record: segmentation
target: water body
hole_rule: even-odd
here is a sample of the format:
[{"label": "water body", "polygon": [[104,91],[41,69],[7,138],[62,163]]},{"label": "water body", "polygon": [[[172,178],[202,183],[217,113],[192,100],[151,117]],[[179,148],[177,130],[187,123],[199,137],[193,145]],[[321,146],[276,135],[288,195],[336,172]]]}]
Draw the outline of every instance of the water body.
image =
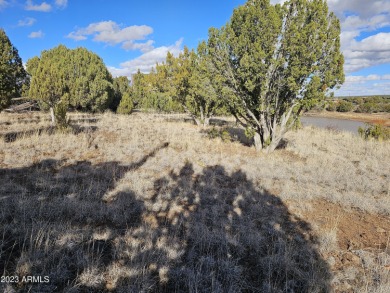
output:
[{"label": "water body", "polygon": [[303,126],[310,126],[310,125],[321,128],[329,128],[341,131],[346,131],[351,132],[357,134],[359,126],[360,127],[365,127],[366,124],[364,122],[349,120],[331,118],[315,117],[301,117],[301,121]]}]

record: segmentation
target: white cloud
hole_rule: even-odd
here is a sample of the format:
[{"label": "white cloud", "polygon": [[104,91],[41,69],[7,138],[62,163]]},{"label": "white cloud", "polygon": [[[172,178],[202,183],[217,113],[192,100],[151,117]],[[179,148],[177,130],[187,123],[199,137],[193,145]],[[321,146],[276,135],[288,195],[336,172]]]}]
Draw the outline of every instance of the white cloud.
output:
[{"label": "white cloud", "polygon": [[123,43],[122,48],[124,48],[126,50],[139,50],[144,53],[150,51],[155,47],[153,47],[154,41],[152,40],[148,40],[147,42],[143,43],[135,43],[132,41],[127,41]]},{"label": "white cloud", "polygon": [[0,0],[0,10],[1,10],[7,7],[9,3],[5,0]]},{"label": "white cloud", "polygon": [[26,19],[20,20],[18,22],[18,26],[32,26],[36,21],[36,19],[29,17],[24,18]]},{"label": "white cloud", "polygon": [[47,2],[42,2],[42,3],[38,5],[34,5],[32,1],[33,0],[27,0],[26,3],[25,9],[29,11],[34,11],[47,12],[51,11],[52,8],[51,5],[46,3]]},{"label": "white cloud", "polygon": [[153,41],[149,40],[146,42],[134,42],[136,41],[145,40],[147,36],[151,34],[154,30],[149,26],[143,25],[139,26],[135,25],[122,28],[118,24],[113,21],[101,21],[103,22],[93,23],[89,25],[85,28],[81,28],[75,31],[68,34],[67,37],[73,39],[77,41],[87,39],[88,36],[93,36],[93,40],[99,42],[107,43],[111,45],[122,44],[122,48],[129,50],[135,50],[137,49],[145,52],[153,49]]},{"label": "white cloud", "polygon": [[44,37],[44,33],[40,30],[38,31],[32,32],[27,36],[30,38],[42,38]]},{"label": "white cloud", "polygon": [[86,36],[78,34],[74,32],[69,33],[66,37],[69,38],[70,38],[76,41],[86,40],[87,38]]},{"label": "white cloud", "polygon": [[346,60],[344,68],[347,73],[354,72],[372,66],[390,63],[390,33],[378,33],[363,39],[359,41],[351,40],[348,45],[344,47],[343,52]]},{"label": "white cloud", "polygon": [[347,76],[345,82],[348,83],[363,83],[367,81],[377,81],[390,80],[390,74],[383,75],[371,74],[373,75],[363,76]]},{"label": "white cloud", "polygon": [[390,93],[390,74],[382,75],[372,74],[367,76],[359,75],[355,76],[351,75],[346,77],[345,83],[343,85],[339,90],[335,91],[336,96],[352,96],[377,95],[386,94]]},{"label": "white cloud", "polygon": [[55,0],[55,5],[61,8],[65,8],[67,5],[68,0]]},{"label": "white cloud", "polygon": [[139,70],[144,73],[149,73],[153,67],[155,67],[156,63],[162,63],[166,58],[168,52],[172,53],[174,56],[178,56],[182,50],[182,45],[183,39],[181,39],[177,41],[176,40],[175,44],[168,46],[163,46],[159,47],[147,52],[136,58],[132,60],[127,61],[120,64],[120,68],[112,67],[107,67],[113,76],[126,76],[130,77]]}]

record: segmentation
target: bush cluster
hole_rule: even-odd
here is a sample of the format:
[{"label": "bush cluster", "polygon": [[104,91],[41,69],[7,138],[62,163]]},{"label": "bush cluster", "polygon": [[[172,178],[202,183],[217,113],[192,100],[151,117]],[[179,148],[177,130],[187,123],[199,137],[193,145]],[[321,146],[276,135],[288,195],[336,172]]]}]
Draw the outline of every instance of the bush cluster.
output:
[{"label": "bush cluster", "polygon": [[365,139],[369,139],[386,140],[390,140],[390,128],[385,126],[379,125],[373,125],[367,124],[367,126],[363,128],[364,127],[359,127],[358,131],[360,136],[364,138]]}]

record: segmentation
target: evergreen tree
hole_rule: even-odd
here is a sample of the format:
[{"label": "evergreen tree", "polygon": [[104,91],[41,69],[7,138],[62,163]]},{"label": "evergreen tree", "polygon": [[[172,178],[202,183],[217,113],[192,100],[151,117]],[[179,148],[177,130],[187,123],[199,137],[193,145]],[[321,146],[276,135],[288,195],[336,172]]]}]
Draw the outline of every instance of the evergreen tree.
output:
[{"label": "evergreen tree", "polygon": [[189,112],[191,112],[197,125],[201,125],[205,126],[209,125],[210,118],[215,114],[218,109],[222,107],[222,97],[218,94],[220,93],[217,81],[213,77],[213,70],[207,46],[205,42],[198,44],[197,53],[192,52],[191,57],[191,75],[188,81],[189,90],[185,102],[186,107]]},{"label": "evergreen tree", "polygon": [[131,96],[131,90],[130,83],[127,77],[123,76],[121,76],[113,79],[113,85],[114,93],[112,102],[110,106],[110,109],[116,112],[119,105],[125,94],[126,95]]},{"label": "evergreen tree", "polygon": [[[64,111],[64,104],[67,105],[69,101],[69,61],[71,58],[71,53],[69,49],[62,45],[59,46],[50,50],[42,52],[38,63],[36,58],[32,61],[29,60],[28,64],[31,64],[29,69],[32,74],[32,78],[29,93],[30,98],[35,99],[49,107],[53,126],[57,124],[56,117],[63,117],[55,114],[57,110]],[[39,66],[35,66],[37,62]],[[64,123],[60,120],[60,124]]]},{"label": "evergreen tree", "polygon": [[14,47],[5,33],[4,29],[0,29],[0,111],[9,105],[11,98],[18,97],[22,94],[23,85],[29,82],[28,81],[27,74],[23,66],[21,58],[19,57],[18,50]]},{"label": "evergreen tree", "polygon": [[112,101],[114,93],[113,88],[113,80],[111,75],[104,64],[102,59],[98,55],[84,48],[78,48],[71,51],[69,62],[67,68],[69,76],[69,83],[70,105],[77,109],[85,111],[100,112],[108,108]]},{"label": "evergreen tree", "polygon": [[[62,45],[50,50],[42,52],[40,57],[35,57],[27,61],[27,69],[32,78],[29,93],[30,98],[36,99],[46,107],[51,109],[52,123],[56,124],[56,117],[65,117],[64,112],[69,105],[79,110],[96,112],[106,110],[112,102],[113,94],[114,94],[111,75],[108,71],[100,57],[84,48],[79,48],[71,50]],[[61,115],[56,115],[56,109],[62,113]]]},{"label": "evergreen tree", "polygon": [[127,92],[125,92],[122,96],[120,103],[117,109],[117,113],[120,114],[131,114],[134,108],[134,104],[132,99],[129,93]]},{"label": "evergreen tree", "polygon": [[229,109],[239,122],[246,127],[249,133],[253,133],[256,148],[274,151],[287,130],[294,125],[301,112],[311,107],[324,97],[327,92],[344,82],[343,65],[344,61],[340,49],[340,23],[336,16],[329,11],[325,0],[291,0],[281,5],[271,5],[269,0],[249,0],[246,4],[234,10],[231,20],[221,30],[210,28],[208,45],[216,72],[215,79],[223,85],[221,92]]}]

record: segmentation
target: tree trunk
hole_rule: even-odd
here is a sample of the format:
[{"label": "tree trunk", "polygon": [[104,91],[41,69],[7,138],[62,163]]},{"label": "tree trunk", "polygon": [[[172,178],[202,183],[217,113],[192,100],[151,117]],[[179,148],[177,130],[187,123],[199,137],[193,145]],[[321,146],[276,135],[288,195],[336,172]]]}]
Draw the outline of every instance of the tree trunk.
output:
[{"label": "tree trunk", "polygon": [[54,110],[54,107],[50,107],[51,124],[52,126],[56,126],[56,122]]},{"label": "tree trunk", "polygon": [[280,137],[276,137],[272,139],[270,144],[267,148],[266,150],[268,152],[266,153],[270,153],[274,151],[278,146],[282,138],[282,136],[278,136]]},{"label": "tree trunk", "polygon": [[203,127],[205,127],[209,125],[210,123],[210,117],[206,117],[208,118],[204,118],[203,125]]},{"label": "tree trunk", "polygon": [[200,120],[198,119],[194,116],[192,117],[196,125],[198,126],[202,125]]},{"label": "tree trunk", "polygon": [[254,143],[256,151],[261,151],[263,147],[261,137],[259,133],[257,131],[254,135],[253,140],[254,138]]}]

